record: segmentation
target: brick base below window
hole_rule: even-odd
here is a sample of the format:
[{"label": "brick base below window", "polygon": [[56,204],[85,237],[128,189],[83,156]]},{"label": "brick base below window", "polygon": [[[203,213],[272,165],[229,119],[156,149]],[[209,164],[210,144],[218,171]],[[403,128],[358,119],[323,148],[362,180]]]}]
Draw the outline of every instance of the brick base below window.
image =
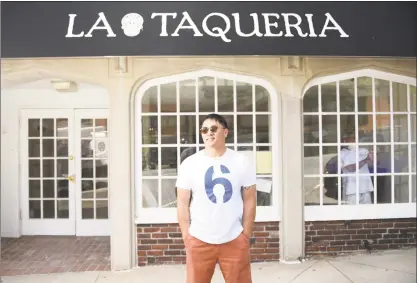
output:
[{"label": "brick base below window", "polygon": [[377,250],[394,249],[410,246],[416,246],[416,218],[410,218],[408,219],[390,219],[368,220],[336,221],[317,221],[305,223],[306,247],[306,255],[321,255],[325,254],[329,255],[349,252],[362,251],[369,249]]},{"label": "brick base below window", "polygon": [[[180,229],[178,224],[141,224],[137,226],[137,244],[138,266],[162,264],[185,264],[186,259],[186,255]],[[252,236],[251,255],[252,262],[267,261],[279,261],[279,222],[263,222],[261,223],[255,223]]]}]

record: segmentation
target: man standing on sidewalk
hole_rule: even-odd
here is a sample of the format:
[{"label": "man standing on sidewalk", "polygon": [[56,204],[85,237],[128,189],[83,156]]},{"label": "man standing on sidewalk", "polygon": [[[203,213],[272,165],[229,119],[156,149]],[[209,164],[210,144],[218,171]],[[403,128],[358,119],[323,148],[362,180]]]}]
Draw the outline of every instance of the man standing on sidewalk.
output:
[{"label": "man standing on sidewalk", "polygon": [[256,211],[256,173],[254,164],[244,155],[233,150],[226,148],[225,141],[228,134],[228,126],[225,118],[217,114],[210,114],[204,120],[200,131],[206,148],[187,158],[180,166],[176,185],[178,192],[177,203],[178,219],[187,253],[187,283],[210,283],[218,261],[226,283],[251,283],[250,256],[250,239]]}]

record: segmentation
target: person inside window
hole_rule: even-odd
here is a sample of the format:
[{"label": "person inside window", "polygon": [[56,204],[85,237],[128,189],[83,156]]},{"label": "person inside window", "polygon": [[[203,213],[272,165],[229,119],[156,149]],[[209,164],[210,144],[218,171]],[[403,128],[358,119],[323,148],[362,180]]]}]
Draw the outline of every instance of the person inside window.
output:
[{"label": "person inside window", "polygon": [[[356,147],[355,142],[355,137],[354,133],[348,133],[344,139],[344,143],[354,143],[347,146],[343,146],[340,152],[341,170],[343,174],[355,174],[357,163],[359,172],[358,177],[354,175],[350,175],[342,176],[342,184],[344,189],[343,198],[347,203],[356,204],[356,183],[359,179],[359,204],[372,204],[372,193],[374,190],[372,180],[370,175],[369,166],[373,161],[373,153],[366,148]],[[357,155],[357,150],[359,151]]]}]

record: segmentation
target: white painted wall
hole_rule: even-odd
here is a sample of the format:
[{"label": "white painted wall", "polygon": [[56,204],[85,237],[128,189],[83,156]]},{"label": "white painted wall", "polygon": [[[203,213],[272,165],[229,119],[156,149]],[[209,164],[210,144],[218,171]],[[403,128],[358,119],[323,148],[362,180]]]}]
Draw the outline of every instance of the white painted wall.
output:
[{"label": "white painted wall", "polygon": [[19,215],[20,206],[19,155],[19,114],[21,109],[44,109],[65,108],[69,109],[80,108],[109,108],[109,95],[107,89],[100,86],[82,83],[78,83],[77,91],[73,92],[63,93],[56,91],[52,86],[50,82],[53,78],[26,83],[10,88],[1,90],[1,237],[17,237],[21,236],[21,231]]}]

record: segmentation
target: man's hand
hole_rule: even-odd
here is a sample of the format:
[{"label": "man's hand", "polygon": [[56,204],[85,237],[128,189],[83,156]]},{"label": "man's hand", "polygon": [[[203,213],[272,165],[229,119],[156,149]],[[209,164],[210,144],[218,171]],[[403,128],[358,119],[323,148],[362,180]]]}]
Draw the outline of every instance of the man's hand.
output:
[{"label": "man's hand", "polygon": [[182,237],[184,242],[184,244],[187,237],[188,237],[188,233],[190,222],[190,213],[189,209],[190,203],[191,192],[192,191],[179,188],[177,188],[177,213],[179,225],[182,233]]},{"label": "man's hand", "polygon": [[243,234],[249,239],[250,239],[252,232],[253,226],[254,220],[255,222],[256,210],[256,185],[246,187],[242,187],[243,209]]}]

